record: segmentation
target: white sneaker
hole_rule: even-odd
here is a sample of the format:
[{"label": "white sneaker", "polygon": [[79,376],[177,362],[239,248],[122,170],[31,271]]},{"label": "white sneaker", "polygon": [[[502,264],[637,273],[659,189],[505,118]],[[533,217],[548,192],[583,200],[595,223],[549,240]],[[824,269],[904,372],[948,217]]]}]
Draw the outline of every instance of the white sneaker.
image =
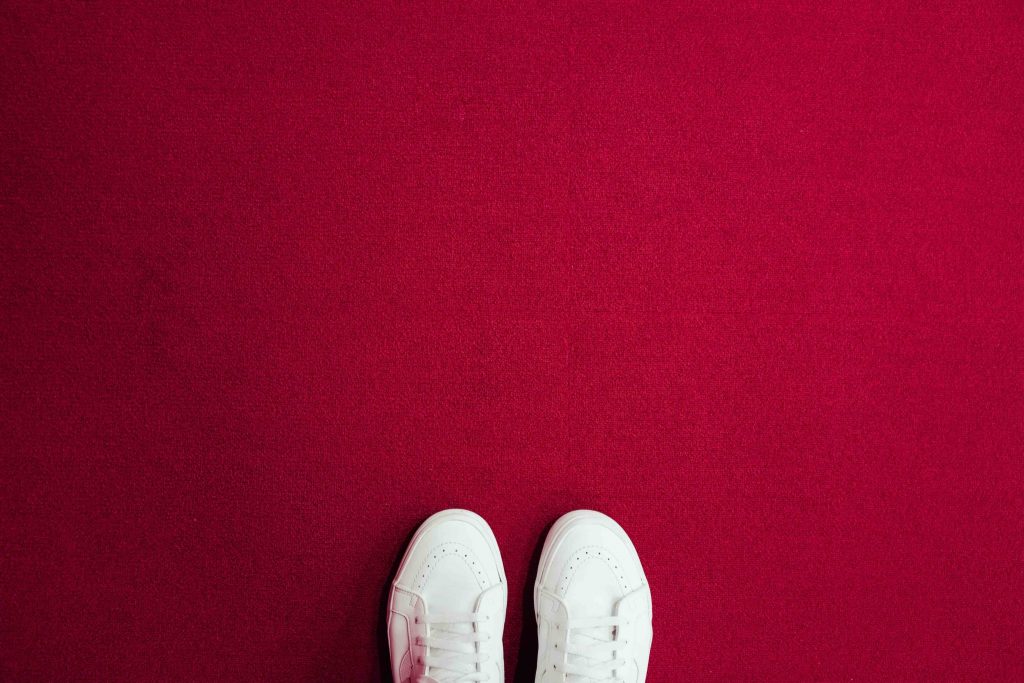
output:
[{"label": "white sneaker", "polygon": [[446,510],[429,517],[415,534],[403,558],[392,587],[387,622],[393,676],[396,683],[433,683],[504,682],[502,636],[507,600],[507,584],[496,540],[490,528],[480,516],[465,510]]},{"label": "white sneaker", "polygon": [[537,683],[590,683],[598,681],[622,681],[640,683],[645,682],[652,639],[652,606],[650,590],[637,553],[627,534],[614,520],[598,512],[582,510],[566,514],[557,521],[549,533],[541,555],[534,595],[535,611],[538,623],[538,654]]}]

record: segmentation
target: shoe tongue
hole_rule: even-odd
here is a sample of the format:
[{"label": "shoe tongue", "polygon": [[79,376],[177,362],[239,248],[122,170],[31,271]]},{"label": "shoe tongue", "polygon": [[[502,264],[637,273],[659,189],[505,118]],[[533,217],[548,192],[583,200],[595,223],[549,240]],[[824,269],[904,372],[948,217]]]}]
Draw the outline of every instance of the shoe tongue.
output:
[{"label": "shoe tongue", "polygon": [[[603,561],[594,560],[583,564],[576,570],[576,574],[564,599],[570,612],[570,624],[579,620],[612,616],[616,614],[618,601],[622,596],[622,590],[617,577]],[[574,628],[570,636],[574,643],[584,647],[610,641],[614,638],[614,629],[610,625],[590,628]],[[573,662],[586,666],[594,666],[602,661],[576,655]],[[569,680],[587,680],[574,678]]]},{"label": "shoe tongue", "polygon": [[[585,648],[589,646],[594,646],[612,641],[615,635],[613,626],[579,627],[576,613],[571,621],[572,631],[570,635],[571,642],[575,645]],[[601,665],[608,655],[603,654],[595,658],[588,657],[580,655],[570,656],[573,663],[589,666]],[[589,617],[610,616],[606,613],[601,614],[590,614]],[[571,681],[582,680],[590,680],[570,677]]]},{"label": "shoe tongue", "polygon": [[[435,624],[431,626],[431,635],[440,638],[450,638],[452,634],[472,634],[473,628],[472,623],[455,623]],[[457,680],[466,674],[456,671],[449,671],[442,667],[438,667],[432,676],[423,677],[422,681],[418,681],[415,683],[445,683]],[[446,656],[450,654],[439,649],[435,654]]]},{"label": "shoe tongue", "polygon": [[[493,612],[497,601],[501,600],[500,584],[495,584],[478,595],[470,608],[466,609],[459,607],[451,610],[468,613]],[[440,624],[433,626],[434,632],[458,634],[471,634],[475,631],[472,623],[466,623]]]},{"label": "shoe tongue", "polygon": [[[494,590],[481,591],[477,578],[461,559],[452,556],[441,560],[441,564],[436,567],[429,583],[429,589],[423,593],[431,612],[441,614],[471,614],[478,611],[480,607],[495,598],[488,597]],[[469,622],[439,624],[431,625],[431,634],[442,637],[446,634],[471,634],[475,631],[473,624]],[[434,674],[414,683],[443,683],[460,678],[466,674],[439,669]]]},{"label": "shoe tongue", "polygon": [[614,628],[609,626],[601,626],[603,627],[583,628],[575,628],[571,637],[579,644],[584,645],[590,645],[607,642],[611,641],[614,637]]}]

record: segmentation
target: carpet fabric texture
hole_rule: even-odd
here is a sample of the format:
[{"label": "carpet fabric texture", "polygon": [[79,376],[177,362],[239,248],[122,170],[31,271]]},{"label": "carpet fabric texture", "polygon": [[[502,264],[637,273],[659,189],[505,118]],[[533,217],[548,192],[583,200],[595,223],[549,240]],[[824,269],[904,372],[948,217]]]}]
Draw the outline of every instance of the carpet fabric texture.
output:
[{"label": "carpet fabric texture", "polygon": [[532,682],[536,648],[530,590],[545,529],[564,511],[589,507],[613,515],[633,537],[651,581],[656,611],[650,682],[1024,680],[1024,5],[1017,1],[940,2],[456,3],[54,3],[11,0],[0,11],[0,178],[3,419],[0,426],[0,680],[13,681],[387,681],[383,612],[386,590],[406,541],[423,518],[444,507],[467,507],[489,519],[503,550],[511,592],[505,645],[509,681]]}]

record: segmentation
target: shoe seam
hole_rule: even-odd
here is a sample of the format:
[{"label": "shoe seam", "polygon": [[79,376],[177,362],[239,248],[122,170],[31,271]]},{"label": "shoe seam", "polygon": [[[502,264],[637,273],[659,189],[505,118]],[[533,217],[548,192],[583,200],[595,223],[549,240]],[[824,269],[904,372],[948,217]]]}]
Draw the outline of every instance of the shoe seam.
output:
[{"label": "shoe seam", "polygon": [[[458,546],[465,549],[466,555],[459,554],[449,555],[461,559],[474,576],[478,586],[482,590],[489,587],[489,582],[483,573],[483,567],[479,558],[467,545],[454,541],[448,541],[431,547],[428,551],[416,574],[417,577],[422,577],[416,584],[416,590],[423,590],[430,577],[439,563],[431,564],[431,557],[438,559],[436,553],[439,549],[449,546]],[[466,558],[471,556],[477,566],[476,570]],[[425,574],[423,569],[424,565],[429,565]],[[442,556],[447,554],[442,551]]]},{"label": "shoe seam", "polygon": [[[596,550],[599,552],[607,553],[616,563],[621,564],[615,554],[607,547],[600,545],[590,545],[578,548],[573,554],[568,562],[571,573],[563,573],[561,579],[557,585],[555,593],[564,598],[567,593],[569,586],[576,574],[587,560],[577,561],[581,553],[585,554],[589,550]],[[598,559],[602,560],[619,580],[619,584],[627,594],[630,590],[629,586],[625,581],[624,574],[620,574],[618,566],[613,567],[605,557],[598,555],[589,559]],[[573,566],[573,562],[578,562],[574,570]]]}]

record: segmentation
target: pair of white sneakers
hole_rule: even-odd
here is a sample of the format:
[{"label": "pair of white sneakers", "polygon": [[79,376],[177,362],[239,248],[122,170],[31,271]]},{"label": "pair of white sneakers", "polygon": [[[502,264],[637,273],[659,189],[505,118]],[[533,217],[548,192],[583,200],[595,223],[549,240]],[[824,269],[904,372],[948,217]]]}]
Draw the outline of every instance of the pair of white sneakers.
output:
[{"label": "pair of white sneakers", "polygon": [[[497,542],[488,524],[479,516],[466,510],[446,510],[433,515],[417,530],[403,558],[391,590],[387,623],[393,678],[398,683],[504,683],[502,635],[507,602],[507,584]],[[591,683],[611,681],[645,682],[652,637],[652,607],[650,590],[635,548],[624,530],[612,519],[598,512],[582,510],[565,514],[551,528],[542,551],[534,591],[534,606],[538,627],[537,683]]]}]

